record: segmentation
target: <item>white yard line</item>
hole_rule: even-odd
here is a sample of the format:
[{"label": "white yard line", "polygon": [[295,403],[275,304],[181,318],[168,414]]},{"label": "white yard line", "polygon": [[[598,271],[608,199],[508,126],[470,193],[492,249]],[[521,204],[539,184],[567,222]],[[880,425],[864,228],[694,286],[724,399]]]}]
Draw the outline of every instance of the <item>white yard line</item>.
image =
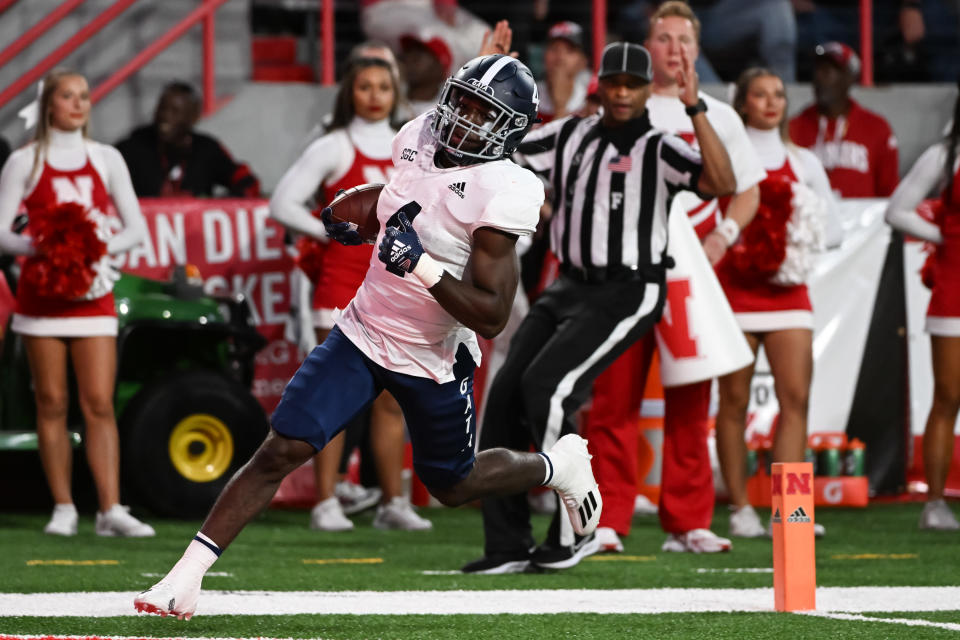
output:
[{"label": "white yard line", "polygon": [[960,631],[960,624],[956,623],[938,622],[920,619],[902,618],[887,618],[873,617],[855,614],[827,612],[803,612],[806,615],[848,621],[858,621],[897,624],[911,626],[936,627],[954,631]]},{"label": "white yard line", "polygon": [[697,568],[696,573],[734,573],[757,574],[762,574],[773,573],[773,568],[731,568]]},{"label": "white yard line", "polygon": [[[330,592],[308,591],[203,591],[197,611],[198,615],[272,615],[327,614],[384,615],[420,614],[433,615],[466,614],[545,614],[573,612],[623,614],[649,614],[683,612],[773,611],[773,592],[771,588],[753,589],[675,589],[424,591],[350,591]],[[848,613],[887,611],[923,611],[954,610],[960,608],[960,587],[824,587],[817,590],[818,611]],[[136,615],[133,609],[134,592],[0,593],[0,616],[57,617],[61,616],[106,617]]]}]

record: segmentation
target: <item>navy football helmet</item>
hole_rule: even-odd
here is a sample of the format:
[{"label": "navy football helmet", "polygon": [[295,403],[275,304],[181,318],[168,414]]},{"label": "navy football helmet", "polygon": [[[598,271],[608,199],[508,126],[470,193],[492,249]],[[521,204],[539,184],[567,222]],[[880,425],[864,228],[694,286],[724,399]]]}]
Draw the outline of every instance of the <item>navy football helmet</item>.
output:
[{"label": "navy football helmet", "polygon": [[500,159],[511,154],[536,122],[539,100],[538,91],[533,75],[524,64],[509,56],[496,54],[476,58],[468,62],[446,81],[440,96],[431,128],[438,143],[457,162],[468,162],[467,158],[486,161]]}]

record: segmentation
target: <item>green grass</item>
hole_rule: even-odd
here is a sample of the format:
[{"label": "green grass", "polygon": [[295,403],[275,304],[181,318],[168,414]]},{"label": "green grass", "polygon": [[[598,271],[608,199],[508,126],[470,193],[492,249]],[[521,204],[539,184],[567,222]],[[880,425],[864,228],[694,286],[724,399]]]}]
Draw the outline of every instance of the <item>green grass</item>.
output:
[{"label": "green grass", "polygon": [[[672,588],[751,588],[772,586],[772,574],[700,572],[715,569],[771,566],[771,543],[767,540],[735,540],[732,553],[711,555],[667,554],[658,551],[665,537],[654,518],[636,519],[632,534],[624,540],[626,557],[608,561],[589,559],[571,570],[553,573],[498,576],[423,575],[422,571],[453,571],[482,553],[482,528],[478,509],[425,509],[435,528],[430,532],[384,532],[371,528],[372,514],[357,516],[355,532],[338,534],[309,531],[307,512],[270,510],[249,526],[212,569],[232,576],[205,578],[206,589],[324,590],[423,590]],[[921,638],[957,635],[949,630],[778,614],[704,613],[696,614],[624,615],[585,614],[469,616],[200,616],[186,623],[153,617],[88,619],[68,618],[0,618],[0,633],[166,636],[175,635],[231,637],[246,636],[349,638],[615,638],[638,637],[742,638],[753,637]],[[0,514],[0,592],[139,591],[157,580],[142,573],[166,573],[198,528],[199,522],[151,520],[158,532],[157,539],[105,539],[94,536],[91,517],[82,518],[79,535],[69,540],[40,535],[47,514]],[[822,509],[817,517],[827,528],[827,536],[817,542],[817,577],[819,586],[960,586],[960,534],[917,531],[920,504],[890,504],[861,509]],[[872,615],[959,623],[960,611],[921,613],[881,612]],[[118,564],[87,566],[27,565],[31,560],[113,560]],[[379,564],[305,564],[304,559],[382,558]],[[726,508],[719,507],[713,529],[722,535],[727,529]],[[534,520],[535,531],[542,536],[548,519],[538,515]],[[866,554],[908,556],[852,559]]]},{"label": "green grass", "polygon": [[80,618],[44,619],[0,619],[0,632],[23,634],[125,635],[141,638],[158,637],[284,637],[342,640],[374,639],[461,640],[548,639],[607,640],[623,638],[666,638],[743,640],[747,638],[830,638],[877,640],[888,638],[957,638],[957,632],[941,629],[824,619],[791,614],[704,613],[698,614],[626,615],[574,614],[537,615],[437,616],[231,616],[197,617],[187,622],[152,617],[92,620]]}]

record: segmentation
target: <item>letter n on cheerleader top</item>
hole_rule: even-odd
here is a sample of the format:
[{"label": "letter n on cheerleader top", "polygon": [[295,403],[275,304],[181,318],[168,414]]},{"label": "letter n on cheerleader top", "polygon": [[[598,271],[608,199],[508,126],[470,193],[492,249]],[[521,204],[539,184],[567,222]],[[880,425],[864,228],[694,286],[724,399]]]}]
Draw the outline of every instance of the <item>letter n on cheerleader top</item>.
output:
[{"label": "letter n on cheerleader top", "polygon": [[[88,155],[83,167],[73,170],[63,170],[52,167],[48,162],[44,161],[42,172],[33,190],[23,201],[29,217],[50,207],[66,202],[78,202],[91,209],[98,209],[105,213],[110,210],[112,202],[102,178],[92,164]],[[91,300],[64,300],[39,296],[25,287],[18,287],[16,312],[21,315],[37,317],[71,317],[116,316],[112,292],[99,298]]]}]

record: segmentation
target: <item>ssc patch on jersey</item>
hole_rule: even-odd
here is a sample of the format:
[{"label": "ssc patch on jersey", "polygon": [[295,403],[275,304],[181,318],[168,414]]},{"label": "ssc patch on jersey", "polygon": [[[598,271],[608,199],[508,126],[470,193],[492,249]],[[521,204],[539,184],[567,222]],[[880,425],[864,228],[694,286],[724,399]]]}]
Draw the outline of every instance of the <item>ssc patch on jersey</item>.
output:
[{"label": "ssc patch on jersey", "polygon": [[413,162],[417,154],[416,150],[409,148],[403,148],[401,155],[401,160]]}]

